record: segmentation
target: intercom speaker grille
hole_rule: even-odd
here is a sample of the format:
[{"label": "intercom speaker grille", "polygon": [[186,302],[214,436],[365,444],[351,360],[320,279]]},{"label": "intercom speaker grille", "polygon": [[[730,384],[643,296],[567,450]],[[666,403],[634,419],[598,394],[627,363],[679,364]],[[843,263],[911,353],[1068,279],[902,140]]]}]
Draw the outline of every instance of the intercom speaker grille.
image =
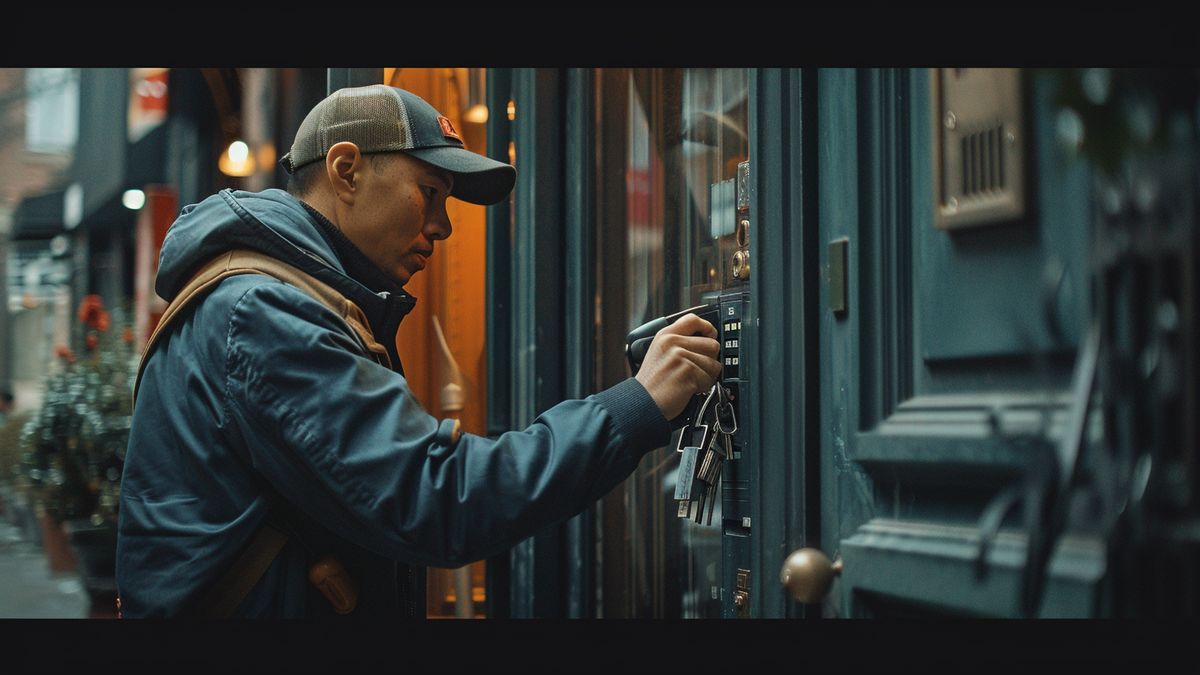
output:
[{"label": "intercom speaker grille", "polygon": [[935,225],[942,229],[979,226],[1019,219],[1025,214],[1024,126],[1022,116],[1020,73],[1014,69],[936,69],[932,75],[935,213]]},{"label": "intercom speaker grille", "polygon": [[962,165],[962,184],[961,191],[965,198],[978,197],[984,198],[1005,188],[1005,156],[1003,138],[1004,130],[1001,125],[990,129],[963,137],[961,143]]}]

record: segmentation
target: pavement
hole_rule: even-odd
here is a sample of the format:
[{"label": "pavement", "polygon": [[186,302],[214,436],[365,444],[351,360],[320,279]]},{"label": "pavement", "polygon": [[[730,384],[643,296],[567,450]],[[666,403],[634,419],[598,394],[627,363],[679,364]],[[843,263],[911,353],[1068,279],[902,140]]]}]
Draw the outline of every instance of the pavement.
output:
[{"label": "pavement", "polygon": [[20,530],[5,517],[0,517],[0,619],[60,619],[89,618],[90,601],[78,572],[52,572],[40,545],[25,538]]}]

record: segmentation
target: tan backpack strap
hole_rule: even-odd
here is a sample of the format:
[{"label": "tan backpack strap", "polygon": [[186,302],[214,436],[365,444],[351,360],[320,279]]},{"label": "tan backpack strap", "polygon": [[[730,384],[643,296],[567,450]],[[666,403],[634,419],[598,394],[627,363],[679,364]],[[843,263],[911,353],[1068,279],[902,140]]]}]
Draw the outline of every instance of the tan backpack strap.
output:
[{"label": "tan backpack strap", "polygon": [[242,274],[265,274],[300,288],[342,318],[360,339],[364,347],[381,364],[390,367],[390,358],[386,348],[375,339],[365,314],[357,305],[329,285],[290,265],[255,251],[239,249],[223,253],[202,267],[177,294],[164,312],[146,345],[139,363],[134,390],[135,400],[146,362],[161,336],[173,321],[193,300],[201,297],[227,277]]},{"label": "tan backpack strap", "polygon": [[366,316],[362,309],[338,291],[316,278],[290,265],[259,252],[247,250],[236,250],[231,252],[229,262],[229,273],[265,273],[306,291],[313,297],[324,304],[345,321],[360,338],[367,350],[378,357],[382,357],[382,362],[390,367],[390,358],[385,347],[377,341],[371,330]]}]

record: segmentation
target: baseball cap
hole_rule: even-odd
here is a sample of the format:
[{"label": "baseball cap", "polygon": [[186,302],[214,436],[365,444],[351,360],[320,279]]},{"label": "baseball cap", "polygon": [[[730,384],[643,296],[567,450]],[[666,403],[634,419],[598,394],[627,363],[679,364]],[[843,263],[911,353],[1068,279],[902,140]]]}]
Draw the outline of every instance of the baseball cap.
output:
[{"label": "baseball cap", "polygon": [[464,201],[477,204],[493,204],[505,199],[515,184],[516,171],[513,166],[467,150],[450,120],[417,95],[399,88],[377,84],[361,87],[342,88],[332,93],[313,108],[301,123],[290,151],[279,162],[290,175],[304,165],[323,159],[334,144],[347,141],[355,143],[362,153],[401,151],[454,174],[454,182],[451,195]]}]

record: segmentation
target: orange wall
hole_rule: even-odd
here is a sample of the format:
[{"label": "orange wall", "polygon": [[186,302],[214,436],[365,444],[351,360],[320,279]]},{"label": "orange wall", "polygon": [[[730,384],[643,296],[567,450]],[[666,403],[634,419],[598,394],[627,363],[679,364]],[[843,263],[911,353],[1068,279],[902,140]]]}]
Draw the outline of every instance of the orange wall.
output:
[{"label": "orange wall", "polygon": [[[414,276],[406,286],[408,292],[418,298],[416,306],[403,322],[397,337],[397,346],[410,387],[426,409],[438,418],[458,416],[466,432],[482,435],[486,433],[486,367],[484,345],[486,332],[485,313],[486,219],[484,207],[450,199],[447,206],[453,229],[451,238],[435,243],[435,253],[424,271]],[[485,125],[465,123],[462,118],[465,101],[450,74],[456,72],[465,79],[465,69],[429,68],[395,69],[385,69],[385,83],[406,89],[422,97],[450,119],[463,138],[468,150],[485,153]],[[450,350],[465,380],[465,404],[462,412],[454,415],[441,411],[438,376],[439,349],[432,325],[432,318],[437,315]],[[430,568],[428,572],[427,617],[444,618],[454,616],[454,577],[450,571]],[[477,617],[481,616],[486,564],[482,561],[469,566]]]},{"label": "orange wall", "polygon": [[[410,386],[430,414],[445,418],[440,406],[438,375],[438,347],[431,325],[433,315],[438,317],[450,349],[465,379],[466,405],[459,417],[465,431],[477,434],[486,433],[485,308],[486,219],[484,207],[451,199],[447,205],[454,231],[449,239],[435,243],[435,253],[425,270],[408,283],[406,290],[419,299],[416,307],[403,322],[397,338],[397,346]],[[385,69],[388,84],[409,90],[425,99],[449,118],[462,135],[469,151],[485,152],[484,125],[463,122],[461,115],[466,103],[450,74],[459,71],[465,78],[465,69],[431,68]]]}]

